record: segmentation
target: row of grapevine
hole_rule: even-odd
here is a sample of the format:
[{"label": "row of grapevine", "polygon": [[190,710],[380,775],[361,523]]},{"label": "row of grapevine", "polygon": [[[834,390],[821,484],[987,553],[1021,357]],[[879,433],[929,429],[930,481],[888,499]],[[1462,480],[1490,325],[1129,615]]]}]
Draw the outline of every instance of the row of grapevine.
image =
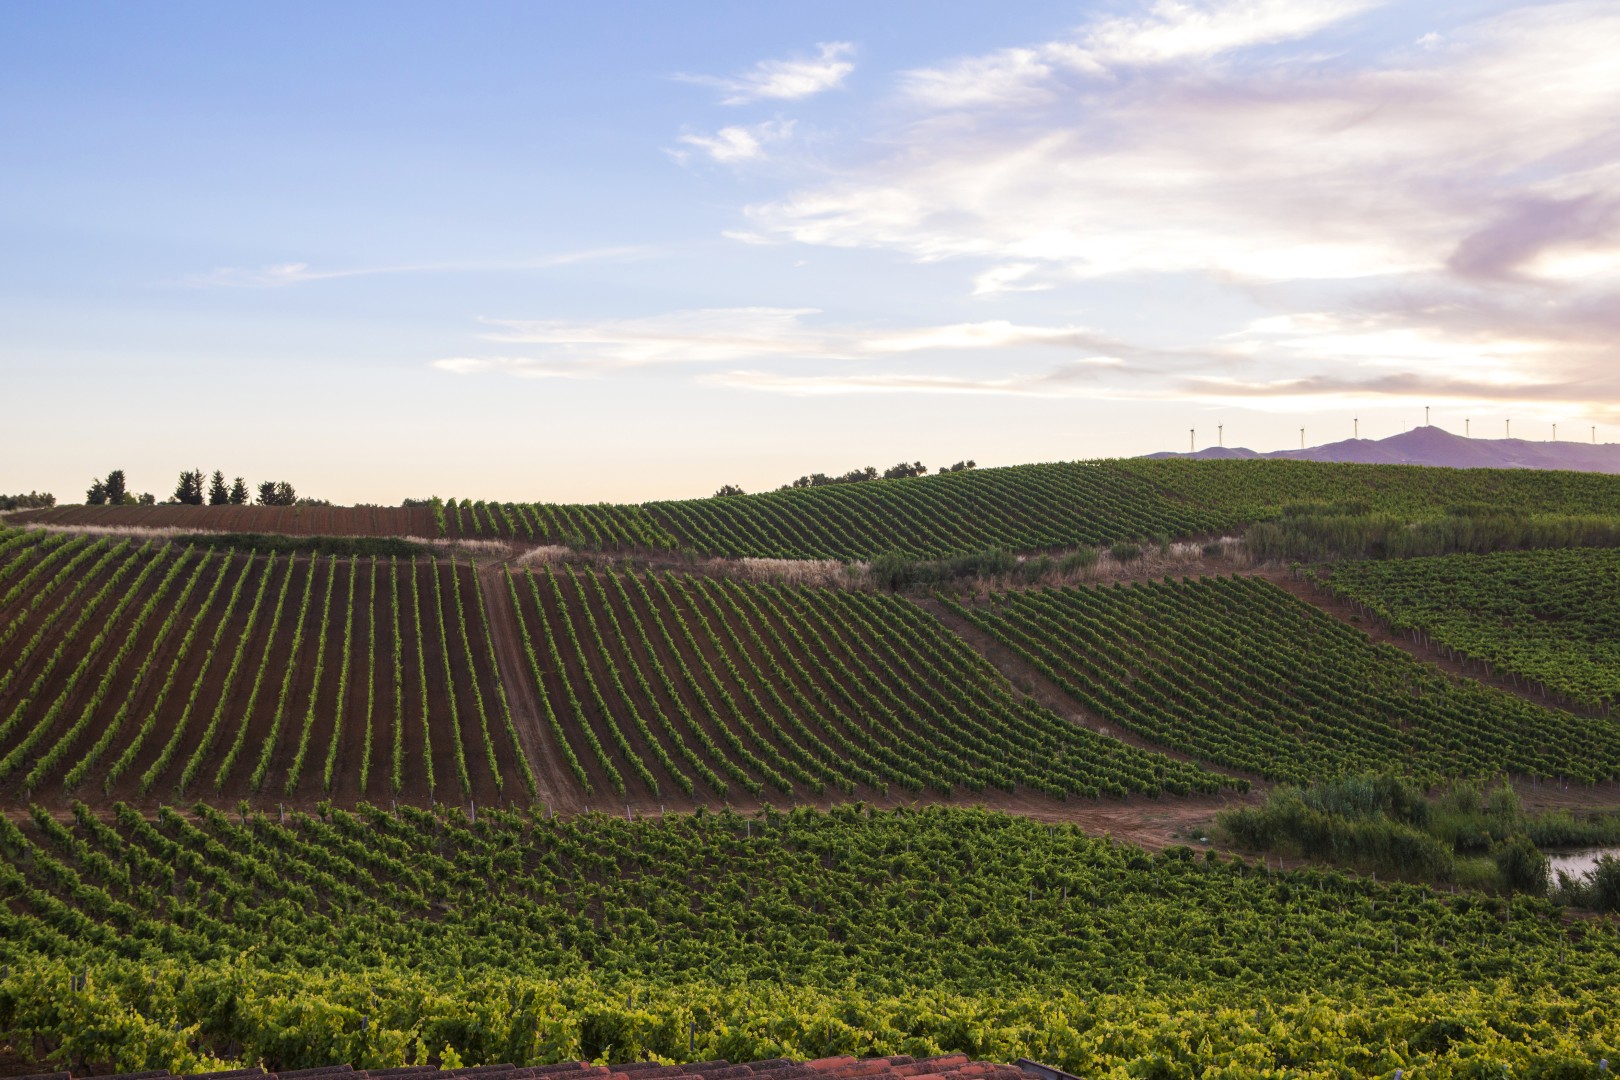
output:
[{"label": "row of grapevine", "polygon": [[1620,976],[1620,936],[1607,923],[1568,919],[1545,900],[1462,896],[1324,870],[1287,873],[1173,849],[1156,856],[1067,827],[975,810],[718,813],[629,821],[602,814],[570,819],[481,809],[479,816],[372,807],[293,814],[227,813],[204,805],[143,815],[123,805],[103,816],[79,803],[65,822],[38,808],[21,821],[1,816],[0,1021],[6,1030],[58,1032],[72,1053],[108,1061],[103,1039],[124,1039],[124,1067],[174,1062],[193,1046],[240,1046],[240,1057],[289,1069],[328,1061],[392,1065],[412,1046],[450,1047],[469,1062],[656,1056],[666,1059],[962,1050],[1005,1058],[1025,1052],[1084,1075],[1560,1075],[1599,1075],[1620,1034],[1612,987]]},{"label": "row of grapevine", "polygon": [[667,532],[642,507],[614,504],[575,505],[534,503],[518,504],[451,499],[443,504],[441,535],[466,538],[514,538],[540,544],[558,544],[602,550],[674,549],[678,540]]},{"label": "row of grapevine", "polygon": [[1099,719],[1213,763],[1276,779],[1304,781],[1358,772],[1392,770],[1430,779],[1446,776],[1487,777],[1502,772],[1595,781],[1620,776],[1620,731],[1605,721],[1580,718],[1423,667],[1394,646],[1373,644],[1366,636],[1258,577],[1222,577],[1116,587],[1051,589],[993,595],[981,603],[963,604],[942,594],[940,601],[1029,661]]},{"label": "row of grapevine", "polygon": [[1576,706],[1611,712],[1620,700],[1620,553],[1609,549],[1463,554],[1375,563],[1343,564],[1311,574],[1334,594],[1357,604],[1401,633],[1417,631],[1452,656],[1541,689]]},{"label": "row of grapevine", "polygon": [[[134,650],[145,625],[164,600],[169,588],[184,569],[186,560],[183,554],[179,557],[153,557],[131,583],[110,613],[53,702],[28,733],[18,740],[0,760],[0,778],[7,776],[28,756],[36,761],[25,782],[29,786],[65,753],[65,740],[61,740],[41,757],[35,748],[49,735],[83,677],[99,670],[102,676],[80,710],[78,719],[66,733],[71,736],[86,729],[104,702],[125,661]],[[100,650],[112,634],[120,614],[140,596],[142,584],[167,562],[169,569],[130,625],[120,646],[112,656],[103,658]],[[116,574],[108,583],[117,582]]]},{"label": "row of grapevine", "polygon": [[703,787],[722,795],[733,781],[751,792],[882,791],[891,783],[912,791],[1027,787],[1055,796],[1220,790],[1223,778],[1084,730],[1015,695],[999,674],[929,616],[902,599],[833,590],[792,589],[664,574],[631,575],[525,570],[527,589],[511,585],[536,682],[561,751],[579,773],[591,761],[616,792],[629,774],[655,797],[666,782],[693,796]]},{"label": "row of grapevine", "polygon": [[[374,753],[386,753],[391,790],[431,793],[433,776],[454,761],[457,794],[494,800],[510,789],[538,790],[501,682],[476,567],[459,562],[250,556],[168,545],[102,541],[7,546],[0,533],[0,547],[32,565],[65,550],[63,566],[79,568],[54,586],[54,565],[36,578],[44,599],[24,594],[13,609],[0,609],[0,626],[22,611],[25,628],[0,649],[0,782],[32,790],[57,782],[74,789],[93,778],[109,792],[139,796],[188,791],[211,779],[213,791],[362,794],[371,778]],[[476,768],[457,750],[466,738],[480,741]]]},{"label": "row of grapevine", "polygon": [[[1236,532],[1305,507],[1356,515],[1384,515],[1395,523],[1445,521],[1448,514],[1551,516],[1569,522],[1573,545],[1583,536],[1608,536],[1620,529],[1620,478],[1605,475],[1280,461],[1193,461],[1132,459],[1031,465],[773,491],[758,494],[625,505],[571,506],[450,500],[445,506],[447,536],[502,537],[582,548],[656,550],[676,549],[723,557],[864,559],[891,552],[929,559],[994,549],[1024,551]],[[1548,525],[1525,535],[1553,535],[1559,527]]]}]

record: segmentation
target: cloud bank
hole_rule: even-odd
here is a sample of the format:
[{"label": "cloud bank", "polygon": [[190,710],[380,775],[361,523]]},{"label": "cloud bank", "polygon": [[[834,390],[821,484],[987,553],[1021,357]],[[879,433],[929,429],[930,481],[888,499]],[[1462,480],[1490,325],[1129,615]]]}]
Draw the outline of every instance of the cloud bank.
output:
[{"label": "cloud bank", "polygon": [[[1620,9],[1610,3],[1574,2],[1526,6],[1386,46],[1371,57],[1351,53],[1348,42],[1373,3],[1285,0],[1197,4],[1165,1],[1136,14],[1095,19],[1067,38],[959,58],[898,77],[903,119],[882,133],[883,152],[824,181],[748,207],[741,237],[896,253],[920,262],[961,262],[976,297],[1186,275],[1209,279],[1297,320],[1289,333],[1240,327],[1219,342],[1187,344],[1263,372],[1300,395],[1334,396],[1352,385],[1324,376],[1348,364],[1367,372],[1358,392],[1416,394],[1441,389],[1496,401],[1516,385],[1531,400],[1620,403],[1611,370],[1620,366],[1614,333],[1620,294]],[[1497,383],[1443,381],[1464,369],[1491,372]],[[1391,370],[1437,378],[1437,384],[1386,379]]]}]

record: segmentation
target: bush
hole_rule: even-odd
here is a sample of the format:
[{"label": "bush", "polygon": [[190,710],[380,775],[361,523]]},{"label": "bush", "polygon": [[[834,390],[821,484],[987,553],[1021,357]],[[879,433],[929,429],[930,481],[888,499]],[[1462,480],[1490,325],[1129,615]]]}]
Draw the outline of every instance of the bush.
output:
[{"label": "bush", "polygon": [[1110,549],[1110,554],[1113,559],[1121,563],[1128,563],[1138,560],[1142,555],[1142,548],[1135,544],[1121,542],[1113,545]]},{"label": "bush", "polygon": [[372,557],[431,555],[434,551],[430,546],[394,537],[308,537],[243,533],[201,533],[178,536],[174,542],[201,548],[252,552],[258,554],[311,554],[344,557],[349,556]]},{"label": "bush", "polygon": [[1501,842],[1492,850],[1492,857],[1501,875],[1502,882],[1509,890],[1536,895],[1544,895],[1548,889],[1549,861],[1547,856],[1538,850],[1528,837],[1521,834]]},{"label": "bush", "polygon": [[1620,911],[1620,860],[1612,855],[1604,855],[1598,861],[1594,869],[1588,876],[1590,892],[1590,906],[1596,910],[1608,912]]},{"label": "bush", "polygon": [[1061,572],[1067,575],[1075,574],[1094,567],[1100,559],[1100,553],[1096,548],[1082,547],[1064,556],[1059,565]]},{"label": "bush", "polygon": [[1041,555],[1028,558],[1017,564],[1015,574],[1020,581],[1027,583],[1038,581],[1052,571],[1054,563],[1050,556]]}]

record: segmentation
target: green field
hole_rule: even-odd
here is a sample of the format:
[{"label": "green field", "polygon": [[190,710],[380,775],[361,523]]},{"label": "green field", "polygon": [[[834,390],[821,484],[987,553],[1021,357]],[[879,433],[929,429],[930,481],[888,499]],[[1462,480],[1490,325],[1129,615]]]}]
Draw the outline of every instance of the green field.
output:
[{"label": "green field", "polygon": [[1388,770],[1433,780],[1449,776],[1489,777],[1501,772],[1596,781],[1620,777],[1620,729],[1609,721],[1583,718],[1434,672],[1392,646],[1371,644],[1364,635],[1257,577],[1220,577],[1176,582],[1007,592],[967,605],[943,596],[941,601],[1033,664],[1094,716],[1210,762],[1277,779],[1301,782],[1360,772]]},{"label": "green field", "polygon": [[[644,1049],[678,1060],[962,1050],[1005,1060],[1026,1053],[1087,1075],[1126,1063],[1179,1076],[1195,1062],[1327,1077],[1419,1067],[1436,1077],[1567,1053],[1591,1063],[1620,1044],[1620,1013],[1604,989],[1620,976],[1620,940],[1605,928],[1567,923],[1545,902],[1453,896],[1321,871],[1287,874],[1172,851],[1158,856],[1017,817],[963,810],[685,815],[632,822],[601,816],[556,821],[522,814],[359,810],[277,818],[197,808],[197,817],[79,810],[65,825],[42,814],[0,832],[8,911],[1,914],[0,1027],[41,1026],[89,1054],[128,1053],[120,1062],[216,1053],[292,1066],[329,1059],[397,1065],[420,1044],[453,1047],[468,1062],[638,1057]],[[83,972],[86,990],[65,990],[69,974]]]},{"label": "green field", "polygon": [[708,556],[851,560],[891,553],[936,559],[990,549],[1031,551],[1229,534],[1307,507],[1381,520],[1432,522],[1509,507],[1533,519],[1577,519],[1606,537],[1620,524],[1620,477],[1599,474],[1276,461],[1200,461],[1125,459],[990,468],[895,480],[879,480],[733,496],[627,505],[568,506],[451,500],[436,513],[444,536],[499,537],[600,549],[684,550]]},{"label": "green field", "polygon": [[1417,629],[1452,652],[1540,685],[1572,703],[1609,712],[1620,698],[1620,553],[1608,550],[1570,550],[1461,555],[1370,563],[1344,563],[1317,575],[1335,595],[1354,601],[1398,629]]}]

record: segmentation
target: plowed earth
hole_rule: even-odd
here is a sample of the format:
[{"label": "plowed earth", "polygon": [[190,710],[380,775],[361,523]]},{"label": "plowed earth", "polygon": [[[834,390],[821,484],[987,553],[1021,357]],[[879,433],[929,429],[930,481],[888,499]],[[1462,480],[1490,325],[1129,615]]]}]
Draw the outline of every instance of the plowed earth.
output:
[{"label": "plowed earth", "polygon": [[125,527],[316,536],[435,537],[438,533],[431,509],[390,507],[232,506],[157,505],[153,506],[68,506],[46,509],[19,511],[6,515],[12,524],[34,523],[60,526]]}]

